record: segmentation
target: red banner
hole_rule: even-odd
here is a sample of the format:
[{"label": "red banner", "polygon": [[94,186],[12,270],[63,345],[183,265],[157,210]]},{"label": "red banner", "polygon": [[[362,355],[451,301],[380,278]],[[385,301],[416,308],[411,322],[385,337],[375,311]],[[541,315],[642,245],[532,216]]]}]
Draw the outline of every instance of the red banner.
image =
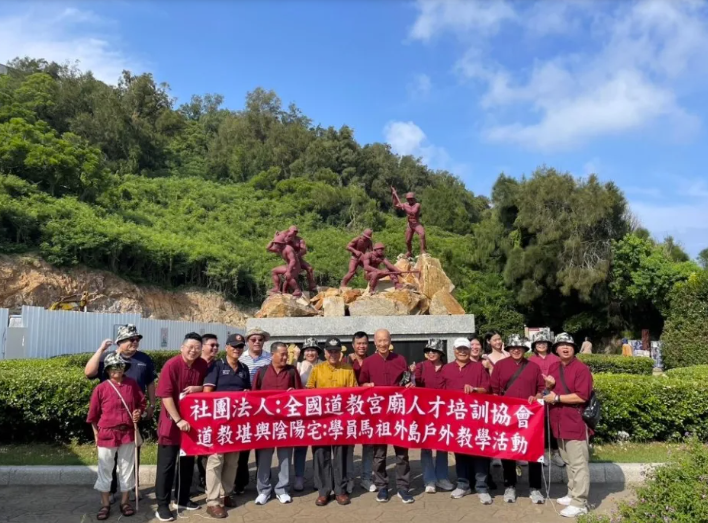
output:
[{"label": "red banner", "polygon": [[199,393],[186,396],[180,402],[180,413],[192,428],[182,436],[182,449],[188,456],[232,452],[247,449],[313,445],[387,444],[410,448],[425,448],[514,460],[541,461],[544,449],[544,407],[538,403],[529,404],[527,400],[436,389],[390,387],[311,389],[287,391],[264,391]]}]

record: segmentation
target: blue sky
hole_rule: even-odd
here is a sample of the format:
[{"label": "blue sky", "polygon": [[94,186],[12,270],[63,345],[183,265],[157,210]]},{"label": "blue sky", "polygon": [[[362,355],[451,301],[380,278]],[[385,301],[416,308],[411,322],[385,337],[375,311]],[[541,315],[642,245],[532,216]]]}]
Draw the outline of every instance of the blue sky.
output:
[{"label": "blue sky", "polygon": [[474,192],[488,195],[499,172],[519,177],[544,164],[582,177],[594,172],[603,180],[616,182],[625,192],[635,216],[659,239],[672,233],[692,255],[708,245],[708,132],[708,59],[708,4],[705,0],[627,1],[410,1],[223,1],[217,2],[3,2],[0,7],[0,63],[20,54],[62,61],[77,59],[104,81],[115,82],[122,69],[152,72],[159,81],[167,81],[179,103],[188,100],[191,94],[222,93],[229,108],[241,108],[245,93],[257,86],[274,89],[285,103],[294,102],[318,124],[354,127],[359,142],[388,141],[396,152],[420,156],[432,167],[454,171]]}]

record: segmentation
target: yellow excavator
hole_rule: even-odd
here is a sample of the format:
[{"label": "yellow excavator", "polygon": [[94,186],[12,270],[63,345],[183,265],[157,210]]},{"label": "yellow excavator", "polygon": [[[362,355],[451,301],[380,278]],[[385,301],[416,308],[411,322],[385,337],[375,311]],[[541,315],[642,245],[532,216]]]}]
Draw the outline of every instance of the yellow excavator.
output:
[{"label": "yellow excavator", "polygon": [[77,294],[66,296],[51,304],[48,310],[78,311],[83,312],[87,312],[87,306],[90,300],[88,291],[84,291],[80,296]]}]

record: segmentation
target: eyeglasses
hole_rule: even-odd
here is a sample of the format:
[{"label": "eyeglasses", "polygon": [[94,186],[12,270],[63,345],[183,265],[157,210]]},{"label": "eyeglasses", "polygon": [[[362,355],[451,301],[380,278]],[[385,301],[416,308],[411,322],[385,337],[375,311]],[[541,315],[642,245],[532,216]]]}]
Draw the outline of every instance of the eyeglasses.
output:
[{"label": "eyeglasses", "polygon": [[253,343],[264,343],[265,339],[261,337],[253,336],[248,340],[255,342]]},{"label": "eyeglasses", "polygon": [[221,346],[217,343],[213,343],[209,344],[204,345],[207,347],[216,348],[218,349]]},{"label": "eyeglasses", "polygon": [[132,343],[139,342],[140,340],[140,338],[138,337],[132,337],[134,338],[129,338],[126,340]]}]

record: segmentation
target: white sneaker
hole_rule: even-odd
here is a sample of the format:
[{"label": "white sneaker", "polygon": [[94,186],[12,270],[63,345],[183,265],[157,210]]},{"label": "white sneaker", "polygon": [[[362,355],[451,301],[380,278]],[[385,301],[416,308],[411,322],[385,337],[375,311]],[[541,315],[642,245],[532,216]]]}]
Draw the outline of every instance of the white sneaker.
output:
[{"label": "white sneaker", "polygon": [[459,499],[463,498],[463,497],[471,494],[471,489],[469,489],[457,488],[453,490],[451,494],[451,498],[455,499]]},{"label": "white sneaker", "polygon": [[578,516],[587,514],[588,512],[587,508],[585,507],[568,506],[560,512],[560,515],[564,517],[571,518],[578,517]]},{"label": "white sneaker", "polygon": [[255,502],[256,505],[265,505],[271,496],[268,494],[259,494],[256,499]]},{"label": "white sneaker", "polygon": [[557,499],[557,503],[564,506],[570,506],[572,499],[568,496],[567,495],[563,497]]},{"label": "white sneaker", "polygon": [[533,489],[530,493],[530,499],[533,504],[544,504],[545,502],[545,498],[542,493],[538,490],[537,489]]},{"label": "white sneaker", "polygon": [[302,477],[296,477],[294,483],[293,489],[299,492],[304,490],[304,478]]},{"label": "white sneaker", "polygon": [[561,457],[559,452],[553,452],[551,458],[552,464],[555,466],[562,468],[566,466],[566,464]]},{"label": "white sneaker", "polygon": [[484,505],[491,505],[493,502],[491,495],[488,493],[481,493],[477,496],[479,496],[480,503]]},{"label": "white sneaker", "polygon": [[378,491],[374,483],[371,480],[363,479],[360,484],[361,488],[369,492],[374,492]]},{"label": "white sneaker", "polygon": [[455,486],[448,480],[444,479],[444,480],[437,481],[435,485],[438,489],[447,492],[454,490]]},{"label": "white sneaker", "polygon": [[346,489],[348,494],[351,495],[353,492],[355,484],[354,479],[349,479],[347,483],[347,485]]},{"label": "white sneaker", "polygon": [[516,491],[514,487],[507,487],[505,490],[503,498],[504,502],[509,503],[515,503],[516,499]]},{"label": "white sneaker", "polygon": [[276,494],[276,496],[278,500],[281,504],[287,504],[292,502],[292,499],[290,495],[286,493],[282,493],[284,494]]},{"label": "white sneaker", "polygon": [[436,493],[436,488],[435,484],[427,484],[425,487],[425,493],[431,494]]}]

